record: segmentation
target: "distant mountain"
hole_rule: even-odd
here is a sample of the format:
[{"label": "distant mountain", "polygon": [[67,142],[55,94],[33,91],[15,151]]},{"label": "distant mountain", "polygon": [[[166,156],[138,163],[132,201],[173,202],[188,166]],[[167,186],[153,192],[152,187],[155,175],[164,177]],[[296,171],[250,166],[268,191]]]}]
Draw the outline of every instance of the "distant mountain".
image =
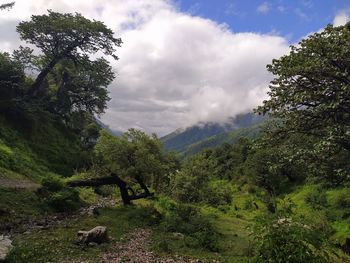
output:
[{"label": "distant mountain", "polygon": [[256,115],[252,113],[238,115],[225,124],[215,123],[203,123],[184,129],[179,129],[161,138],[163,142],[165,149],[178,152],[185,156],[191,155],[205,148],[211,148],[219,145],[225,142],[233,142],[237,140],[241,137],[254,137],[257,135],[261,128],[259,124],[263,122],[266,118],[266,117]]},{"label": "distant mountain", "polygon": [[250,127],[236,129],[236,130],[228,132],[223,132],[212,136],[192,144],[187,146],[185,150],[179,153],[184,157],[187,157],[197,153],[204,149],[209,148],[214,148],[224,143],[228,143],[233,144],[238,141],[242,137],[250,138],[252,139],[258,137],[261,131],[265,127],[266,121],[261,123],[257,124]]},{"label": "distant mountain", "polygon": [[108,131],[114,135],[117,136],[121,136],[124,132],[116,130],[111,129],[108,125],[105,124],[100,120],[96,118],[96,121],[99,126],[104,129]]}]

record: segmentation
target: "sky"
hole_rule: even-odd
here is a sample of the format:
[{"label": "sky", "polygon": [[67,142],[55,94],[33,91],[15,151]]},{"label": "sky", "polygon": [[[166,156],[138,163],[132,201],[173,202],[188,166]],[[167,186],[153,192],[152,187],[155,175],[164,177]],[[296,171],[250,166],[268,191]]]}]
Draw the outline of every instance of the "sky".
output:
[{"label": "sky", "polygon": [[[115,37],[122,37],[123,43],[116,53],[121,58],[117,61],[110,60],[117,77],[109,87],[111,100],[105,114],[101,116],[102,121],[115,130],[124,131],[131,127],[140,129],[148,133],[156,133],[161,136],[178,129],[193,125],[200,122],[224,122],[240,113],[249,112],[267,98],[268,83],[273,77],[266,70],[266,66],[274,59],[288,53],[290,44],[296,44],[303,38],[320,30],[330,23],[339,26],[350,20],[350,0],[272,0],[268,1],[214,0],[54,0],[17,0],[12,10],[0,12],[0,50],[10,52],[22,44],[15,29],[19,21],[28,20],[32,14],[44,14],[49,9],[60,12],[78,12],[88,18],[102,21],[115,32]],[[0,4],[7,2],[0,0]]]}]

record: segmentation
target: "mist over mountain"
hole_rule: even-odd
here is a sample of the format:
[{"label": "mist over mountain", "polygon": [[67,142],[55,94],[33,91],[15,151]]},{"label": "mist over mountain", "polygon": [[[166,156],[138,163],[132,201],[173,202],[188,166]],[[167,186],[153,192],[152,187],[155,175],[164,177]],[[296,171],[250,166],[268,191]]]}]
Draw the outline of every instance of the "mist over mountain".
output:
[{"label": "mist over mountain", "polygon": [[233,118],[230,118],[228,122],[224,123],[216,123],[214,122],[202,123],[183,129],[179,129],[161,138],[163,142],[165,149],[174,151],[182,153],[186,151],[191,145],[196,144],[202,141],[217,135],[221,134],[221,138],[225,134],[241,129],[245,129],[249,127],[252,127],[266,120],[266,117],[253,114],[254,113],[248,113],[244,114],[240,114]]}]

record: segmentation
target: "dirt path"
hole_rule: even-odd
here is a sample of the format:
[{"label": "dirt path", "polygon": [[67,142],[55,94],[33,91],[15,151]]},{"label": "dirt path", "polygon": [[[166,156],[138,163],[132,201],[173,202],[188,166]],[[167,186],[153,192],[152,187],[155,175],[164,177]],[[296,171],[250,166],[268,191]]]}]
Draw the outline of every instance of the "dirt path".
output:
[{"label": "dirt path", "polygon": [[[98,261],[64,261],[59,263],[97,263],[95,262],[104,263],[196,263],[205,262],[197,259],[188,259],[178,256],[170,258],[163,258],[156,255],[156,254],[149,250],[150,241],[152,233],[151,229],[135,229],[135,230],[127,234],[127,242],[124,243],[120,242],[115,242],[110,252],[104,253]],[[212,263],[219,263],[219,261],[209,261]]]},{"label": "dirt path", "polygon": [[7,188],[24,189],[37,189],[40,185],[29,180],[19,180],[8,178],[6,178],[0,177],[0,186]]},{"label": "dirt path", "polygon": [[114,251],[107,253],[102,256],[102,262],[115,263],[129,262],[132,263],[181,263],[200,262],[195,260],[186,260],[180,257],[172,258],[160,258],[148,249],[150,243],[150,239],[152,232],[148,229],[137,229],[132,232],[128,234],[128,241],[125,243],[116,243],[113,248]]}]

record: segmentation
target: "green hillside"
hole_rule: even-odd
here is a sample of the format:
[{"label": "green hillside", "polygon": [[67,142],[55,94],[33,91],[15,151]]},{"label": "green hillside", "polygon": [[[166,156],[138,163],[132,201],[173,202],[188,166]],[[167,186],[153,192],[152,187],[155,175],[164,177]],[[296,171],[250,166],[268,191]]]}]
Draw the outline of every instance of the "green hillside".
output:
[{"label": "green hillside", "polygon": [[4,116],[0,116],[0,166],[4,168],[20,174],[32,180],[37,181],[50,173],[55,173],[65,177],[73,174],[73,170],[83,163],[82,147],[77,134],[67,128],[63,124],[58,121],[53,120],[46,115],[34,120],[28,119],[20,122],[16,120],[7,120]]},{"label": "green hillside", "polygon": [[[196,125],[180,130],[180,129],[161,138],[164,145],[165,149],[177,152],[186,156],[200,151],[200,149],[208,147],[215,147],[226,141],[235,141],[235,132],[237,129],[237,137],[240,134],[249,136],[254,134],[256,129],[256,125],[266,120],[266,117],[253,114],[253,113],[239,114],[234,118],[232,118],[225,123],[204,123]],[[252,131],[250,131],[250,127],[252,127]]]},{"label": "green hillside", "polygon": [[180,153],[182,156],[187,157],[206,149],[214,148],[219,146],[225,143],[233,144],[243,137],[253,139],[258,137],[264,127],[264,123],[259,124],[246,128],[242,128],[229,132],[225,132],[214,135],[189,145],[182,151]]}]

